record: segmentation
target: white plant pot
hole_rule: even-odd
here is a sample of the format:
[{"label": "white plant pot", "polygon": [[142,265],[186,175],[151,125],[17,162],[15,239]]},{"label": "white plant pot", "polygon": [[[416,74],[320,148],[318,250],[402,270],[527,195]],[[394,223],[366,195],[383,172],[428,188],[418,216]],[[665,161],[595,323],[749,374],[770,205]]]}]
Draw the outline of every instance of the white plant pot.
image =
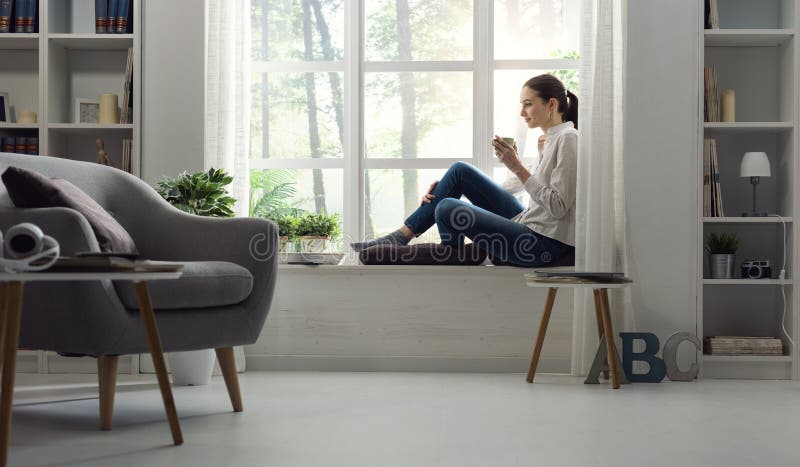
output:
[{"label": "white plant pot", "polygon": [[294,252],[294,244],[290,241],[288,236],[280,236],[279,239],[279,246],[280,244],[279,252],[282,253]]},{"label": "white plant pot", "polygon": [[198,385],[207,385],[211,382],[211,377],[215,362],[215,351],[212,349],[203,349],[203,350],[169,353],[168,358],[173,380],[173,384],[177,386]]},{"label": "white plant pot", "polygon": [[330,243],[330,237],[325,237],[305,236],[300,238],[301,249],[301,253],[326,253],[329,251]]}]

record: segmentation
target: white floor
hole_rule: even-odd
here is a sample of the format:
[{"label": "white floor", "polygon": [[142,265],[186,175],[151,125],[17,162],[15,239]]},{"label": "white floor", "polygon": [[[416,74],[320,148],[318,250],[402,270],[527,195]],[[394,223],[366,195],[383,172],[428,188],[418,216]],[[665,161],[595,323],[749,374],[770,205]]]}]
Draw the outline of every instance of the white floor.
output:
[{"label": "white floor", "polygon": [[113,432],[97,432],[98,412],[92,376],[55,376],[19,375],[10,444],[9,465],[14,466],[263,466],[287,467],[294,466],[461,466],[800,466],[800,384],[793,382],[737,381],[707,381],[688,383],[634,384],[613,392],[607,385],[583,385],[579,378],[541,375],[533,385],[525,384],[523,375],[471,374],[252,372],[241,375],[245,412],[232,414],[223,382],[218,377],[208,387],[180,387],[173,390],[186,443],[173,447],[154,377],[121,377],[117,398]]}]

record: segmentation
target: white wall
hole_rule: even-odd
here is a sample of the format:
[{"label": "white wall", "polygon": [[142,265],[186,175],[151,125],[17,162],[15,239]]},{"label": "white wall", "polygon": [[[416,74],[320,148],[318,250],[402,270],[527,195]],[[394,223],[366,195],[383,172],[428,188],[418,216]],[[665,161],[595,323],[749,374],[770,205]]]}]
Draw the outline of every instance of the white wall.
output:
[{"label": "white wall", "polygon": [[[698,53],[698,29],[699,2],[695,0],[628,0],[628,27],[626,93],[626,177],[628,228],[631,273],[637,283],[633,295],[638,330],[658,333],[662,343],[675,331],[696,332],[697,177]],[[687,348],[680,353],[685,357]]]},{"label": "white wall", "polygon": [[196,171],[203,170],[204,159],[203,150],[205,58],[205,13],[204,2],[199,0],[143,0],[143,78],[142,179],[152,184],[165,175],[174,176],[183,171]]}]

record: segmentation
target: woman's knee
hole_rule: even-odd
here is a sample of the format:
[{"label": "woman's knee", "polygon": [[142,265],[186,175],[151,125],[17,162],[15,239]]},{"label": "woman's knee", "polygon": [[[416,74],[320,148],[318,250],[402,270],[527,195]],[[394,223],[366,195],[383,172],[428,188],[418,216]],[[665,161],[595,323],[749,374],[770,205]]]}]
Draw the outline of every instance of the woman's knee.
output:
[{"label": "woman's knee", "polygon": [[445,198],[439,201],[436,206],[434,212],[434,217],[437,222],[441,220],[447,219],[452,211],[463,202],[451,197],[448,198]]},{"label": "woman's knee", "polygon": [[474,226],[475,220],[474,205],[461,200],[453,198],[445,198],[438,203],[434,212],[434,217],[437,224],[443,224],[447,226],[461,230]]},{"label": "woman's knee", "polygon": [[462,174],[466,172],[473,172],[479,170],[474,166],[468,162],[458,161],[451,165],[450,171],[451,170],[456,173]]}]

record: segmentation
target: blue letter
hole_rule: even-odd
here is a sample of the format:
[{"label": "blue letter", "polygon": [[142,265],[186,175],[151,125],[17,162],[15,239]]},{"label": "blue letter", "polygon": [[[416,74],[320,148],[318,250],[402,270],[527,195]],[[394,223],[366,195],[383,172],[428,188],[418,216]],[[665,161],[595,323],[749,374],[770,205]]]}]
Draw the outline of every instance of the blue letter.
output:
[{"label": "blue letter", "polygon": [[[651,333],[627,333],[621,332],[620,336],[622,340],[623,350],[623,369],[628,378],[632,382],[652,382],[657,383],[662,381],[666,373],[666,369],[663,360],[655,356],[659,349],[659,342],[657,336]],[[633,374],[633,360],[643,361],[649,364],[649,372],[645,374]],[[645,341],[646,347],[643,353],[633,353],[633,341],[637,339]]]}]

